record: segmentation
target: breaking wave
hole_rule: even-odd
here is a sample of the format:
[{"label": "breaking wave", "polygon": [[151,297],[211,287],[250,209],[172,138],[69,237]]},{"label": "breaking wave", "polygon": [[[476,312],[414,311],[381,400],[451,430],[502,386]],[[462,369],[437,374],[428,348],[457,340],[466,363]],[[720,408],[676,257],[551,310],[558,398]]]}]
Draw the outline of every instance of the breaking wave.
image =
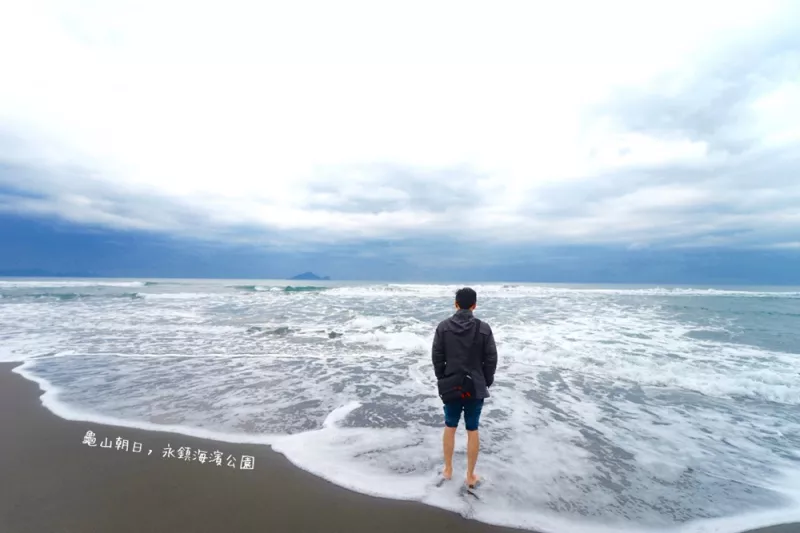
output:
[{"label": "breaking wave", "polygon": [[5,294],[0,295],[4,299],[12,300],[25,299],[31,299],[35,300],[50,299],[64,301],[68,301],[95,298],[104,298],[140,299],[144,297],[138,293],[101,294],[68,292],[64,293],[54,292],[37,293],[27,293]]}]

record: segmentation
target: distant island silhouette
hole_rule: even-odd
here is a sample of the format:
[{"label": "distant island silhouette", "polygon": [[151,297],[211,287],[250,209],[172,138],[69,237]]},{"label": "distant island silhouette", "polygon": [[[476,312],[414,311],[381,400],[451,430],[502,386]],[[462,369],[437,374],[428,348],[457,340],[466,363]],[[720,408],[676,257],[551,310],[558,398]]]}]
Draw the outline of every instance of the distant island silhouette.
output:
[{"label": "distant island silhouette", "polygon": [[289,279],[294,280],[308,280],[323,281],[330,280],[329,276],[320,277],[312,272],[305,272],[295,276]]}]

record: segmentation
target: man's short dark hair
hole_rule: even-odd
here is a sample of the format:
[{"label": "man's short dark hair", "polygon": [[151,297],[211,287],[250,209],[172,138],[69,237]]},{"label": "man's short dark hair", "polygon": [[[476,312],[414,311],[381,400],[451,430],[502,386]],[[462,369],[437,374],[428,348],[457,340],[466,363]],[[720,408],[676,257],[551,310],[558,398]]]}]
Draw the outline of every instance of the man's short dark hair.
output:
[{"label": "man's short dark hair", "polygon": [[468,309],[477,304],[477,296],[476,291],[469,287],[465,287],[460,289],[456,293],[456,302],[460,309]]}]

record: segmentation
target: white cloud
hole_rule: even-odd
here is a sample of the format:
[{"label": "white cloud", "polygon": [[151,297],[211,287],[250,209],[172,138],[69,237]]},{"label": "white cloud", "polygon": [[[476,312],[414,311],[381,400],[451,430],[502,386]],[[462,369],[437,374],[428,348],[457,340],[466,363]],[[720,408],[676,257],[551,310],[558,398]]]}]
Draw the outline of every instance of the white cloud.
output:
[{"label": "white cloud", "polygon": [[[676,121],[692,121],[730,92],[725,84],[696,88],[709,68],[732,60],[728,52],[750,39],[761,43],[800,31],[792,4],[784,2],[580,2],[550,3],[406,2],[392,6],[376,2],[257,2],[37,1],[0,3],[0,124],[15,142],[0,142],[0,163],[32,170],[21,184],[19,174],[0,174],[0,183],[39,192],[44,198],[0,201],[0,209],[57,214],[76,221],[198,234],[239,226],[271,232],[302,232],[310,238],[357,239],[447,234],[457,213],[468,212],[470,236],[518,241],[622,242],[639,246],[676,236],[692,237],[697,226],[677,228],[663,222],[662,208],[695,210],[717,205],[726,187],[708,183],[708,169],[720,168],[722,182],[739,157],[753,159],[753,151],[732,155],[716,151],[716,138],[694,135]],[[782,70],[745,101],[746,116],[734,124],[738,141],[758,136],[760,148],[796,149],[800,143],[800,86],[792,76],[798,55],[783,55]],[[627,176],[701,170],[705,182],[696,186]],[[625,113],[607,106],[624,94],[637,95],[636,120],[616,120]],[[764,196],[780,186],[752,176],[749,189]],[[614,196],[595,203],[589,191],[620,185]],[[762,217],[739,218],[739,223],[767,228]],[[731,224],[726,215],[714,214],[707,227]],[[642,127],[641,123],[669,125],[669,130]],[[563,210],[556,221],[542,213]]]}]

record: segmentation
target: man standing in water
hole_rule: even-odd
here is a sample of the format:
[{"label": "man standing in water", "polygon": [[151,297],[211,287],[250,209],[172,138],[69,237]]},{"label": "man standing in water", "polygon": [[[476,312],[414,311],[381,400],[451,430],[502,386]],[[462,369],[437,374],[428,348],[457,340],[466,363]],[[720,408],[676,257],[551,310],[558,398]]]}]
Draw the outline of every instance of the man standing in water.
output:
[{"label": "man standing in water", "polygon": [[455,443],[455,433],[463,411],[468,440],[467,449],[468,458],[466,484],[471,488],[476,487],[480,479],[474,472],[479,450],[479,436],[478,429],[480,416],[485,397],[489,397],[488,388],[492,385],[497,364],[497,350],[491,327],[486,323],[478,320],[472,315],[477,303],[477,294],[472,288],[463,288],[457,291],[455,299],[456,314],[438,324],[434,337],[432,349],[432,359],[436,378],[442,383],[443,378],[462,375],[471,380],[473,388],[468,397],[444,402],[445,428],[443,438],[444,465],[443,477],[449,480],[452,476],[452,461]]}]

